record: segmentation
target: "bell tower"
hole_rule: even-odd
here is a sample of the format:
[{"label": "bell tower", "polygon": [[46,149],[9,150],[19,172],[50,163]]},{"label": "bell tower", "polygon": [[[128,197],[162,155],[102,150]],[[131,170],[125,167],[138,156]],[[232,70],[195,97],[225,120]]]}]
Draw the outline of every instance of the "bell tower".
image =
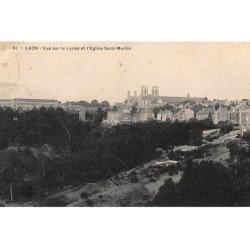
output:
[{"label": "bell tower", "polygon": [[152,95],[155,96],[159,96],[159,87],[157,86],[153,86],[152,89]]},{"label": "bell tower", "polygon": [[141,96],[148,96],[148,87],[146,86],[142,86],[141,89]]}]

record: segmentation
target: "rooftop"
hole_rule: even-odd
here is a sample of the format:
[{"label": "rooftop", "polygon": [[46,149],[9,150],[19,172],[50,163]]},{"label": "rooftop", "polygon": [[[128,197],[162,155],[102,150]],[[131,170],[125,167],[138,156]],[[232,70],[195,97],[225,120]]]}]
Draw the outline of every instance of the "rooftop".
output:
[{"label": "rooftop", "polygon": [[59,101],[51,99],[33,99],[19,98],[14,98],[14,101],[19,101],[34,102],[54,102],[55,103],[59,102]]}]

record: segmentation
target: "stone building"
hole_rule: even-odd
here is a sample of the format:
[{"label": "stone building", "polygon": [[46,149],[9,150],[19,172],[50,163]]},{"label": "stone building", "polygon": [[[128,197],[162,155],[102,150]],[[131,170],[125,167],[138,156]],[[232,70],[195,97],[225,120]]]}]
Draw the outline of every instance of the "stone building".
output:
[{"label": "stone building", "polygon": [[129,90],[127,93],[127,97],[124,103],[128,106],[130,107],[135,106],[139,108],[152,108],[159,107],[163,106],[167,104],[176,105],[179,103],[189,100],[190,100],[196,103],[200,103],[204,105],[208,105],[209,101],[205,96],[205,98],[191,97],[190,96],[184,97],[182,97],[160,96],[159,86],[153,86],[152,89],[151,93],[149,93],[149,88],[146,86],[142,86],[141,89],[141,93],[138,97],[136,91],[132,97]]},{"label": "stone building", "polygon": [[14,100],[12,99],[0,99],[0,106],[1,108],[5,108],[10,107],[8,108],[14,109]]},{"label": "stone building", "polygon": [[108,111],[107,115],[107,119],[104,121],[110,124],[119,124],[120,122],[122,113],[120,111],[116,110],[112,110]]},{"label": "stone building", "polygon": [[249,132],[250,130],[250,108],[249,106],[242,111],[240,111],[239,116],[240,132],[242,136],[245,132]]},{"label": "stone building", "polygon": [[174,116],[174,120],[184,121],[188,121],[189,119],[194,118],[194,111],[190,109],[181,109],[183,110],[179,110]]},{"label": "stone building", "polygon": [[140,112],[140,121],[143,122],[149,121],[155,119],[155,116],[152,110],[153,109],[145,108],[143,109],[141,109]]},{"label": "stone building", "polygon": [[205,119],[209,118],[209,117],[214,111],[214,109],[210,108],[203,108],[203,109],[198,111],[196,114],[196,119],[199,120],[205,120]]},{"label": "stone building", "polygon": [[15,98],[14,101],[14,109],[17,110],[19,109],[24,110],[33,110],[31,109],[36,108],[38,109],[42,107],[47,108],[51,107],[55,108],[59,107],[60,102],[56,100],[46,99],[31,99]]},{"label": "stone building", "polygon": [[230,117],[230,110],[229,112],[227,108],[221,108],[217,110],[216,111],[215,109],[213,113],[211,113],[211,117],[213,121],[214,124],[218,124],[220,122],[225,122],[229,121]]},{"label": "stone building", "polygon": [[169,119],[172,121],[173,119],[173,113],[169,110],[160,110],[157,114],[157,121],[159,121],[163,122]]}]

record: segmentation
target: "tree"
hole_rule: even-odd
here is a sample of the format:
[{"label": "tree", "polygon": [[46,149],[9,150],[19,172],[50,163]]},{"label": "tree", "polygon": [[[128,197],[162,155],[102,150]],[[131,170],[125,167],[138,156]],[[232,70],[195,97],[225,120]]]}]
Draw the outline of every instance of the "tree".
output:
[{"label": "tree", "polygon": [[218,110],[220,108],[220,104],[218,103],[216,103],[215,108],[215,110]]},{"label": "tree", "polygon": [[110,106],[109,102],[107,101],[103,101],[101,102],[101,106],[105,111],[109,110]]},{"label": "tree", "polygon": [[96,125],[100,125],[103,120],[103,119],[107,117],[107,113],[100,108],[99,107],[95,116],[94,121]]},{"label": "tree", "polygon": [[130,111],[130,113],[132,116],[137,113],[137,108],[134,106],[133,105]]},{"label": "tree", "polygon": [[191,162],[189,164],[184,171],[184,172],[179,184],[180,190],[180,196],[181,204],[185,206],[231,206],[236,203],[235,194],[236,196],[236,191],[233,183],[231,174],[229,169],[219,163],[215,163],[210,161],[202,161],[200,164]]},{"label": "tree", "polygon": [[178,204],[178,190],[177,185],[173,183],[172,178],[168,178],[165,182],[160,188],[153,201],[153,204],[156,206],[177,206]]},{"label": "tree", "polygon": [[249,156],[249,152],[248,148],[244,147],[245,146],[240,146],[236,141],[232,141],[227,144],[227,148],[228,148],[230,153],[230,157],[233,159],[236,159],[241,161],[248,157]]},{"label": "tree", "polygon": [[95,99],[91,101],[91,106],[96,106],[94,107],[99,106],[99,104],[98,100],[95,100]]},{"label": "tree", "polygon": [[245,132],[243,135],[242,139],[248,143],[249,145],[250,143],[250,132]]},{"label": "tree", "polygon": [[227,134],[232,131],[233,131],[233,127],[234,128],[233,124],[225,123],[226,122],[221,122],[219,123],[220,129],[220,133],[223,134]]},{"label": "tree", "polygon": [[195,118],[191,118],[187,121],[190,123],[194,123],[199,121]]},{"label": "tree", "polygon": [[198,104],[194,106],[193,109],[195,116],[198,111],[203,109],[203,105],[202,104]]},{"label": "tree", "polygon": [[157,115],[161,109],[161,107],[155,107],[153,110],[154,116],[157,117]]},{"label": "tree", "polygon": [[189,144],[197,146],[200,146],[202,143],[202,131],[198,129],[192,129],[194,130],[190,130],[188,133],[189,137]]}]

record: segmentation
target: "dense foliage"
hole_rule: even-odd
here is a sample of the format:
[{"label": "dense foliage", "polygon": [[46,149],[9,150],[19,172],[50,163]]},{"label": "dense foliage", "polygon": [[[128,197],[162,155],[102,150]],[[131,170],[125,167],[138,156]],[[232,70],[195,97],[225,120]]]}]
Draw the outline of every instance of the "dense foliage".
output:
[{"label": "dense foliage", "polygon": [[200,163],[195,163],[191,161],[191,158],[195,159],[193,152],[188,153],[172,152],[170,156],[175,159],[184,155],[188,160],[180,181],[177,185],[170,179],[166,181],[157,194],[153,202],[153,205],[158,206],[249,206],[250,202],[250,134],[246,132],[242,138],[228,143],[230,158],[227,166],[215,162],[203,161]]},{"label": "dense foliage", "polygon": [[180,181],[177,185],[170,180],[167,180],[163,186],[161,187],[154,200],[154,205],[159,206],[229,206],[240,205],[241,201],[239,198],[238,192],[236,186],[233,181],[233,176],[232,171],[219,163],[216,163],[207,161],[203,161],[200,163],[189,162],[185,169]]},{"label": "dense foliage", "polygon": [[[109,129],[100,127],[100,122],[106,114],[100,108],[94,118],[93,123],[79,121],[77,114],[64,112],[62,109],[42,109],[20,113],[9,109],[0,109],[0,148],[3,150],[10,146],[17,146],[18,150],[12,151],[8,150],[8,164],[1,168],[5,170],[1,173],[1,190],[2,196],[9,197],[11,188],[14,200],[41,196],[54,191],[80,183],[96,181],[107,178],[121,171],[130,169],[157,156],[156,149],[159,147],[168,149],[176,145],[188,144],[192,145],[201,140],[202,130],[213,128],[213,124],[209,121],[192,121],[185,123],[161,123],[153,122],[124,125],[118,125]],[[45,143],[52,147],[52,152],[48,153],[41,152],[41,148]]]}]

